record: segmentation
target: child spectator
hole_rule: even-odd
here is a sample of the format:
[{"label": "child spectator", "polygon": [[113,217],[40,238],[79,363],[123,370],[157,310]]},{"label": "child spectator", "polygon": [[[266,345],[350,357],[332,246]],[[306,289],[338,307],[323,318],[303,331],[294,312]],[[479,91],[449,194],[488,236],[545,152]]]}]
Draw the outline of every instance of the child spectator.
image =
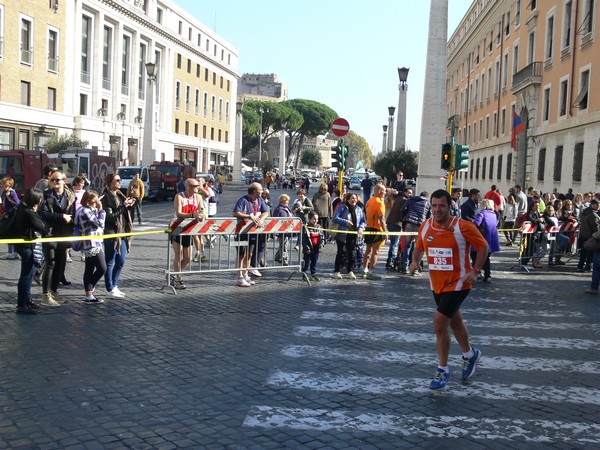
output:
[{"label": "child spectator", "polygon": [[302,242],[304,261],[303,271],[305,275],[310,266],[311,274],[309,280],[312,281],[321,281],[316,274],[316,266],[318,261],[320,250],[324,244],[323,234],[320,226],[318,223],[319,215],[315,212],[311,210],[308,214],[308,221],[307,225],[303,227],[303,238]]}]

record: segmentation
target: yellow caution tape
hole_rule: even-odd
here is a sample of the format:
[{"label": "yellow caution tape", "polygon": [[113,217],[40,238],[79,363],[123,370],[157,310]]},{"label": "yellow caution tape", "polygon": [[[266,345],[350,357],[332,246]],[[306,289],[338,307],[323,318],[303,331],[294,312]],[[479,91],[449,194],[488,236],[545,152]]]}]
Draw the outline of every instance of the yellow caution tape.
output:
[{"label": "yellow caution tape", "polygon": [[74,236],[54,237],[40,238],[33,240],[26,240],[21,238],[5,239],[0,239],[0,244],[26,244],[50,242],[66,242],[86,240],[90,240],[94,241],[108,239],[123,237],[147,235],[170,232],[170,229],[161,229],[159,230],[137,232],[121,233],[107,234],[95,236]]}]

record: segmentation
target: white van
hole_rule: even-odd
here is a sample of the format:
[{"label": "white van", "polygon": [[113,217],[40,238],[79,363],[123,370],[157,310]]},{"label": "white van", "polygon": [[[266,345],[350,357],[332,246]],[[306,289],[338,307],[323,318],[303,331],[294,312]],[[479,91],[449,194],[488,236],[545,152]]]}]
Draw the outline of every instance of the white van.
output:
[{"label": "white van", "polygon": [[117,173],[120,177],[122,181],[121,184],[121,191],[126,194],[129,184],[133,178],[135,173],[138,172],[139,176],[142,181],[144,185],[144,194],[145,198],[149,196],[150,184],[149,171],[148,166],[122,166],[117,168]]}]

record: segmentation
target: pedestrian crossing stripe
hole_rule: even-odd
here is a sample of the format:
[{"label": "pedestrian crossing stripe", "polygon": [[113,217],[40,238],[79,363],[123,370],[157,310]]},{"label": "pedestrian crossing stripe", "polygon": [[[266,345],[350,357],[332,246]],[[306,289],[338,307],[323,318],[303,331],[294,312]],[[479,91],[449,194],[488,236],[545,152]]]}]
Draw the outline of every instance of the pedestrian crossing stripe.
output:
[{"label": "pedestrian crossing stripe", "polygon": [[487,400],[515,400],[533,402],[569,403],[574,404],[600,406],[600,389],[576,387],[560,387],[520,384],[494,384],[469,380],[468,384],[456,383],[450,383],[442,391],[432,391],[429,387],[430,379],[420,378],[399,378],[347,375],[342,375],[327,373],[315,373],[289,372],[278,370],[269,376],[267,384],[281,388],[306,389],[323,392],[343,392],[394,395],[399,396],[410,394],[442,395],[446,397],[457,398],[479,398]]},{"label": "pedestrian crossing stripe", "polygon": [[[388,363],[413,365],[417,359],[424,365],[435,367],[439,361],[438,354],[427,354],[419,352],[382,351],[348,350],[323,346],[299,345],[291,345],[283,348],[281,355],[292,358],[308,358],[322,360],[334,360],[359,361],[374,363]],[[600,373],[600,363],[593,361],[563,360],[546,358],[489,356],[485,355],[478,366],[478,370],[497,370],[520,371],[561,372],[595,374]]]},{"label": "pedestrian crossing stripe", "polygon": [[[558,308],[544,310],[516,309],[511,307],[506,309],[478,307],[471,304],[465,307],[467,315],[474,314],[483,314],[489,316],[511,317],[512,316],[531,319],[536,317],[549,318],[565,318],[590,319],[582,313],[577,311]],[[377,302],[366,300],[312,299],[312,301],[315,305],[321,307],[363,308],[377,310],[402,311],[414,311],[423,312],[424,304],[420,302],[421,299],[417,297],[410,306],[403,304],[402,305],[390,302]],[[428,302],[426,306],[430,307],[431,317],[435,309],[435,304],[432,298],[428,298]]]},{"label": "pedestrian crossing stripe", "polygon": [[270,429],[277,428],[323,431],[334,430],[348,432],[373,432],[394,434],[405,437],[416,436],[427,438],[467,438],[477,440],[523,441],[527,442],[548,444],[557,442],[580,445],[596,443],[600,440],[600,425],[595,423],[571,422],[531,419],[499,418],[494,419],[463,416],[449,416],[395,415],[360,412],[332,411],[325,409],[316,409],[273,407],[263,405],[252,407],[244,420],[244,426]]},{"label": "pedestrian crossing stripe", "polygon": [[[382,341],[409,343],[431,343],[433,338],[432,333],[415,333],[395,331],[382,331],[362,329],[338,328],[314,326],[300,326],[295,329],[294,334],[302,337],[334,339],[347,339],[377,342]],[[479,346],[502,346],[550,349],[589,350],[598,348],[598,341],[583,339],[549,338],[539,338],[519,336],[506,336],[496,335],[492,336],[478,335],[473,338]]]},{"label": "pedestrian crossing stripe", "polygon": [[[600,334],[600,324],[567,322],[556,323],[548,322],[517,322],[480,320],[476,319],[469,321],[463,317],[464,321],[470,329],[484,328],[509,329],[519,329],[560,330],[573,330],[594,332]],[[301,314],[301,319],[306,320],[326,320],[344,322],[371,322],[393,324],[398,324],[398,318],[394,316],[383,316],[367,314],[310,311],[306,311]],[[432,317],[418,318],[402,317],[402,325],[413,326],[425,326],[430,327],[432,322]]]}]

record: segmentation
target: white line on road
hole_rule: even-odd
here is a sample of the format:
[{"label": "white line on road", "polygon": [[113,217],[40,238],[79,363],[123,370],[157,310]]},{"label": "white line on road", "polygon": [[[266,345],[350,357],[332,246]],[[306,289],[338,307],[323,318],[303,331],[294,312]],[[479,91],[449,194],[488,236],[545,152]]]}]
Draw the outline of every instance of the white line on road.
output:
[{"label": "white line on road", "polygon": [[[433,333],[414,333],[394,331],[381,331],[362,329],[356,329],[310,326],[298,326],[294,332],[296,336],[315,338],[334,339],[359,339],[365,341],[383,341],[409,343],[431,343],[433,339]],[[548,338],[538,338],[515,336],[496,336],[476,335],[471,339],[478,344],[484,346],[503,346],[550,349],[589,350],[598,348],[597,341],[582,339]]]},{"label": "white line on road", "polygon": [[[318,306],[323,307],[364,308],[379,310],[396,310],[417,311],[422,312],[424,308],[429,308],[432,314],[435,309],[435,305],[432,300],[427,302],[420,298],[416,297],[411,304],[404,303],[398,304],[387,302],[377,302],[365,300],[345,300],[323,299],[312,299],[313,303]],[[580,312],[571,310],[557,309],[545,310],[513,309],[508,304],[506,308],[483,308],[471,305],[465,308],[468,313],[481,314],[492,316],[508,316],[525,317],[529,318],[533,317],[560,318],[587,318]]]},{"label": "white line on road", "polygon": [[508,418],[491,419],[460,416],[418,416],[404,415],[396,416],[384,414],[358,413],[322,409],[276,408],[268,406],[253,406],[244,420],[244,426],[272,429],[281,427],[302,430],[333,430],[353,432],[361,431],[397,434],[403,436],[417,436],[429,438],[456,438],[467,437],[473,439],[489,441],[501,440],[546,443],[563,442],[561,443],[584,444],[597,443],[600,439],[600,425],[592,423],[537,420],[523,420]]},{"label": "white line on road", "polygon": [[278,370],[269,377],[267,381],[270,385],[294,389],[307,389],[328,392],[347,392],[394,395],[417,394],[432,394],[464,398],[481,398],[491,400],[514,400],[538,402],[566,403],[596,405],[600,405],[600,389],[573,387],[534,386],[523,384],[495,384],[473,381],[468,384],[451,383],[443,391],[432,391],[429,387],[430,379],[416,378],[403,379],[386,377],[378,377],[347,375],[340,375],[328,373],[316,373],[286,372]]},{"label": "white line on road", "polygon": [[[324,346],[292,345],[282,348],[282,355],[292,358],[309,358],[326,360],[366,361],[372,363],[397,363],[411,365],[418,363],[435,367],[438,363],[438,356],[433,354],[400,352],[396,351],[382,351],[348,350]],[[551,372],[558,371],[572,373],[580,373],[595,374],[600,373],[600,363],[588,361],[566,360],[553,359],[542,357],[538,358],[518,357],[485,357],[485,351],[478,368],[483,370],[488,369],[517,371],[534,371]]]},{"label": "white line on road", "polygon": [[[302,319],[309,320],[327,320],[345,322],[372,322],[407,325],[411,326],[415,325],[431,327],[433,318],[433,311],[428,318],[410,318],[405,316],[400,319],[396,316],[387,316],[353,313],[320,312],[318,311],[305,311],[301,316]],[[475,320],[469,321],[465,320],[469,329],[476,328],[522,329],[564,330],[582,330],[600,332],[600,325],[588,323],[563,322],[559,323],[543,322],[518,322]]]}]

